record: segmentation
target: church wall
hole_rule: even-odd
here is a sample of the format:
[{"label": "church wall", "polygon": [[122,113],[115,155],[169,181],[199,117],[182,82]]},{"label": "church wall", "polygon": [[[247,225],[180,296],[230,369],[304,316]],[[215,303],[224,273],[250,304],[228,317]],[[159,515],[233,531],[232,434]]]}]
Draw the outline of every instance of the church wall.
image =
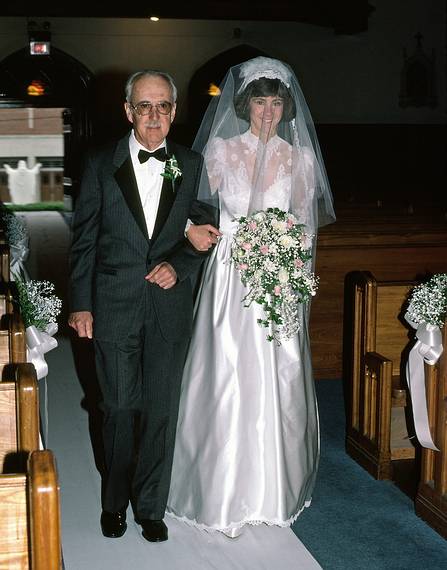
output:
[{"label": "church wall", "polygon": [[[368,31],[353,35],[336,35],[331,29],[310,25],[288,22],[169,20],[154,22],[142,19],[48,18],[42,16],[30,18],[41,24],[45,20],[51,23],[52,44],[80,61],[95,74],[109,79],[111,95],[120,101],[123,78],[138,68],[153,67],[166,69],[174,76],[180,91],[178,123],[187,121],[184,99],[190,78],[196,70],[212,57],[239,44],[248,44],[291,64],[298,76],[316,122],[325,124],[374,123],[440,124],[446,122],[446,9],[443,0],[424,2],[418,0],[372,0],[375,11],[369,16]],[[400,108],[398,99],[404,47],[411,56],[416,46],[414,35],[419,32],[423,35],[422,46],[428,56],[434,48],[438,103],[436,108]],[[27,20],[23,18],[0,18],[0,59],[27,45]],[[240,29],[240,38],[234,38],[234,29]]]}]

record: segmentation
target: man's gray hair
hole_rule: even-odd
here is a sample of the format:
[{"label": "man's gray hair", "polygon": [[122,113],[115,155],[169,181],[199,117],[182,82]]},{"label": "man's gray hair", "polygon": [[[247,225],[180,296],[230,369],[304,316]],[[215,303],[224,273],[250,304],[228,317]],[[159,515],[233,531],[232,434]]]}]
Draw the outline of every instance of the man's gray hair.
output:
[{"label": "man's gray hair", "polygon": [[171,90],[172,100],[175,103],[177,100],[177,89],[174,83],[173,79],[168,73],[156,70],[151,70],[147,69],[149,70],[144,70],[133,73],[128,79],[125,86],[125,90],[126,102],[131,103],[132,92],[135,83],[140,79],[146,77],[159,77],[163,79],[168,83]]}]

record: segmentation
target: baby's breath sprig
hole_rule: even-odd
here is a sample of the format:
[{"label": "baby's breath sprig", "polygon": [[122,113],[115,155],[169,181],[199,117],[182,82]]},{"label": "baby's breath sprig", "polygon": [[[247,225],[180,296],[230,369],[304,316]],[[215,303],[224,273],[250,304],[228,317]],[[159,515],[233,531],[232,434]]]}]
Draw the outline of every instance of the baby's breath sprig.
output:
[{"label": "baby's breath sprig", "polygon": [[56,323],[56,320],[61,310],[62,302],[54,293],[54,284],[48,281],[39,281],[33,280],[25,281],[16,275],[15,280],[18,291],[18,300],[20,305],[22,317],[26,327],[34,326],[41,331],[45,332],[50,323]]},{"label": "baby's breath sprig", "polygon": [[427,282],[415,286],[411,291],[408,300],[408,304],[407,313],[410,320],[416,324],[425,323],[437,326],[441,328],[443,327],[447,313],[447,273],[434,274]]},{"label": "baby's breath sprig", "polygon": [[9,245],[17,245],[28,239],[28,234],[26,226],[22,219],[11,212],[2,212],[1,217],[2,221],[4,225],[6,237]]}]

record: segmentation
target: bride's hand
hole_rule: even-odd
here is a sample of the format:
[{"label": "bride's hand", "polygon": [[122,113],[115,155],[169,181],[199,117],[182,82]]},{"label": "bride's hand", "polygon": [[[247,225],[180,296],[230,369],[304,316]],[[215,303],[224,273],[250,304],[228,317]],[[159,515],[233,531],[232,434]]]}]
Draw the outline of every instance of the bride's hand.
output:
[{"label": "bride's hand", "polygon": [[221,232],[210,224],[200,225],[196,225],[192,224],[189,228],[187,232],[187,237],[190,242],[196,250],[201,251],[206,251],[210,248],[217,243],[219,235],[221,237]]}]

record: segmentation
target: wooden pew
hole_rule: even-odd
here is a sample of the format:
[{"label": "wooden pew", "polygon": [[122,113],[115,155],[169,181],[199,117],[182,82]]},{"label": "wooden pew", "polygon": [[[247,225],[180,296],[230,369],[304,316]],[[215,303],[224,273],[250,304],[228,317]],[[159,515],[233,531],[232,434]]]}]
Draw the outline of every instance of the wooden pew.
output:
[{"label": "wooden pew", "polygon": [[377,479],[392,479],[392,460],[415,459],[415,448],[409,440],[405,415],[406,399],[406,380],[401,372],[403,364],[402,355],[408,349],[410,337],[410,327],[402,322],[402,309],[409,293],[415,282],[378,282],[370,272],[352,272],[347,275],[345,283],[344,331],[343,344],[344,368],[343,377],[346,384],[347,408],[346,452]]},{"label": "wooden pew", "polygon": [[10,249],[8,244],[0,242],[0,280],[7,282],[10,280]]},{"label": "wooden pew", "polygon": [[425,369],[428,415],[433,441],[440,451],[435,451],[423,448],[421,462],[421,476],[415,503],[415,512],[443,537],[447,539],[447,321],[443,328],[443,353],[435,366],[425,365]]},{"label": "wooden pew", "polygon": [[0,475],[0,570],[59,570],[61,566],[60,509],[59,487],[54,456],[50,450],[41,451],[36,450],[29,455],[27,472],[23,474]]},{"label": "wooden pew", "polygon": [[8,366],[5,370],[7,378],[0,382],[0,472],[4,471],[5,460],[14,460],[15,453],[21,455],[39,448],[39,414],[38,383],[34,366],[27,362]]},{"label": "wooden pew", "polygon": [[21,316],[19,304],[16,300],[18,299],[17,286],[15,282],[5,282],[0,280],[0,379],[4,368],[9,363],[27,362],[26,347],[26,339],[25,326]]},{"label": "wooden pew", "polygon": [[342,352],[344,280],[348,273],[358,270],[370,270],[378,281],[418,281],[427,274],[447,272],[447,225],[442,211],[431,211],[426,214],[403,214],[396,208],[377,207],[373,204],[356,205],[336,204],[337,221],[320,229],[318,236],[315,271],[320,278],[317,294],[312,300],[310,323],[310,336],[315,379],[342,379]]},{"label": "wooden pew", "polygon": [[0,279],[0,317],[7,313],[11,313],[20,309],[17,303],[14,305],[13,298],[17,299],[18,294],[17,289],[15,282],[8,281],[4,281]]},{"label": "wooden pew", "polygon": [[26,338],[25,327],[20,312],[16,311],[12,313],[7,313],[1,317],[0,334],[0,378],[3,378],[3,371],[6,365],[10,363],[17,363],[26,362]]}]

